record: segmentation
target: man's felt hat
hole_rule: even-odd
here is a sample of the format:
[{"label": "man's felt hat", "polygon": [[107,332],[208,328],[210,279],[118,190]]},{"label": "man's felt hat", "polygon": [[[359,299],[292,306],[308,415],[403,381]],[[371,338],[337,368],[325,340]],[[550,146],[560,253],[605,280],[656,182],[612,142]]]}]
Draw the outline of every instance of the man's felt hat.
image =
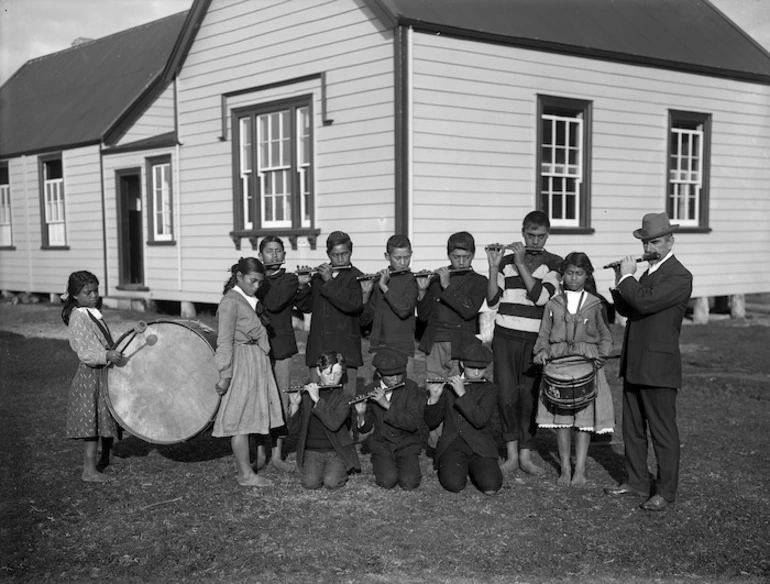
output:
[{"label": "man's felt hat", "polygon": [[678,230],[680,226],[679,224],[671,224],[667,213],[664,212],[660,213],[649,213],[643,216],[641,229],[638,229],[633,232],[634,237],[643,240],[649,240],[666,235],[670,234]]},{"label": "man's felt hat", "polygon": [[492,362],[493,358],[491,351],[480,343],[469,343],[462,346],[461,345],[459,357],[465,367],[481,368],[485,368],[488,364]]},{"label": "man's felt hat", "polygon": [[373,365],[381,376],[397,375],[405,372],[407,366],[408,358],[406,354],[400,351],[388,348],[385,348],[376,353],[372,361]]}]

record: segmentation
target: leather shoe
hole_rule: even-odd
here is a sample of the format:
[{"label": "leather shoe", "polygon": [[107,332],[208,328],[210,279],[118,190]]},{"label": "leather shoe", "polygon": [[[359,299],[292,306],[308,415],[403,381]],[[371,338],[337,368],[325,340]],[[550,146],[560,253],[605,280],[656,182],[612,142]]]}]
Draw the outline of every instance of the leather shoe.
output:
[{"label": "leather shoe", "polygon": [[608,487],[604,489],[605,494],[613,497],[624,496],[633,496],[642,498],[646,498],[650,495],[646,492],[636,489],[625,483],[614,487]]},{"label": "leather shoe", "polygon": [[672,504],[661,496],[659,495],[655,495],[640,505],[643,510],[650,511],[662,511],[668,508]]}]

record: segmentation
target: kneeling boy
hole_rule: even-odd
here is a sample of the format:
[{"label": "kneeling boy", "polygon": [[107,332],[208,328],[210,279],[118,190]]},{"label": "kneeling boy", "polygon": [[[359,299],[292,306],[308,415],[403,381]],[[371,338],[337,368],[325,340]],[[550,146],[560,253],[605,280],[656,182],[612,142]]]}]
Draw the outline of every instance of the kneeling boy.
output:
[{"label": "kneeling boy", "polygon": [[[448,491],[458,492],[465,488],[468,476],[479,490],[488,495],[496,493],[502,486],[503,477],[497,461],[498,455],[491,425],[491,419],[498,402],[498,387],[483,378],[485,369],[492,360],[492,353],[480,344],[465,344],[460,349],[460,360],[464,376],[452,376],[448,383],[428,383],[429,396],[424,415],[425,422],[431,429],[443,422],[443,432],[437,444],[435,458],[437,462],[439,483]],[[452,391],[445,391],[445,385],[449,385]]]},{"label": "kneeling boy", "polygon": [[376,482],[379,486],[390,489],[397,484],[404,490],[410,490],[419,486],[421,479],[419,456],[421,446],[418,429],[424,395],[414,381],[406,378],[408,356],[398,350],[386,348],[379,351],[373,358],[373,363],[379,378],[363,390],[372,397],[356,404],[357,424],[360,433],[374,432],[367,438]]},{"label": "kneeling boy", "polygon": [[320,382],[307,384],[300,393],[291,394],[289,408],[291,432],[298,423],[297,465],[301,470],[303,488],[317,489],[323,486],[332,489],[344,486],[348,479],[348,472],[362,470],[350,431],[350,397],[343,388],[343,378],[346,363],[343,355],[334,351],[320,354],[317,365]]}]

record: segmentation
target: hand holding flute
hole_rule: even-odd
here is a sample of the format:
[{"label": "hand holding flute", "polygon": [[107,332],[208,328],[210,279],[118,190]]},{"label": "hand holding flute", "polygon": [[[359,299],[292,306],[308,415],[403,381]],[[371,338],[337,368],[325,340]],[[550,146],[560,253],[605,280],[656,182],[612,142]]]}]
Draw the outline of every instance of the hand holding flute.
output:
[{"label": "hand holding flute", "polygon": [[430,396],[428,402],[431,405],[437,403],[443,391],[445,385],[450,385],[458,397],[464,396],[466,392],[465,385],[466,380],[461,375],[455,375],[447,378],[441,378],[440,380],[432,379],[427,380],[427,386]]},{"label": "hand holding flute", "polygon": [[[360,411],[358,407],[359,404],[363,404],[370,399],[374,400],[387,409],[389,408],[389,403],[385,396],[387,393],[405,386],[405,382],[402,382],[386,388],[379,385],[370,392],[357,396],[348,402],[349,405],[356,405],[357,411]],[[365,410],[365,405],[360,409]]]},{"label": "hand holding flute", "polygon": [[609,269],[610,268],[615,269],[620,268],[623,262],[632,258],[634,263],[646,261],[656,260],[660,258],[660,254],[656,252],[650,252],[645,254],[641,257],[633,258],[633,256],[626,256],[626,258],[609,263],[602,267],[605,269]]}]

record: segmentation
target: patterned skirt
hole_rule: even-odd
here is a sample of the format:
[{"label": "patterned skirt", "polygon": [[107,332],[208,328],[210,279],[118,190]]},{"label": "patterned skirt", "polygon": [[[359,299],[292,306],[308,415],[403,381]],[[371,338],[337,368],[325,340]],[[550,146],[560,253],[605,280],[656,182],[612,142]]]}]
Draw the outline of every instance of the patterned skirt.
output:
[{"label": "patterned skirt", "polygon": [[66,419],[66,438],[75,439],[106,437],[118,437],[118,425],[110,413],[103,392],[105,386],[104,367],[93,367],[80,363],[78,369],[70,387]]}]

